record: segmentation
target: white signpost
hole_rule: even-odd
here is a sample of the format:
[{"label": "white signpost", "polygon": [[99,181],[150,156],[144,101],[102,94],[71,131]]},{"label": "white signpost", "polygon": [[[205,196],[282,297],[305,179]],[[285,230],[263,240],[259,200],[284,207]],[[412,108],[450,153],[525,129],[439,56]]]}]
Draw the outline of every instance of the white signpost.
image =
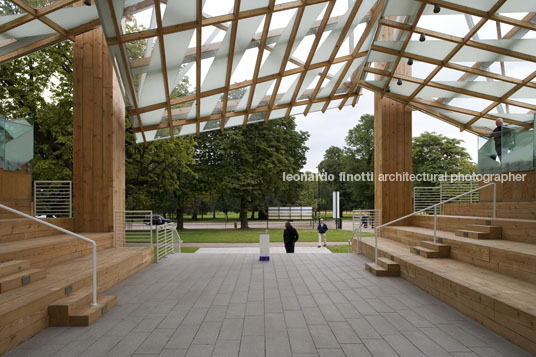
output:
[{"label": "white signpost", "polygon": [[262,261],[269,261],[269,252],[270,238],[269,234],[260,234],[260,256],[259,260]]},{"label": "white signpost", "polygon": [[333,207],[332,214],[333,218],[335,221],[336,229],[340,228],[338,223],[340,218],[340,195],[338,191],[334,191],[333,194]]}]

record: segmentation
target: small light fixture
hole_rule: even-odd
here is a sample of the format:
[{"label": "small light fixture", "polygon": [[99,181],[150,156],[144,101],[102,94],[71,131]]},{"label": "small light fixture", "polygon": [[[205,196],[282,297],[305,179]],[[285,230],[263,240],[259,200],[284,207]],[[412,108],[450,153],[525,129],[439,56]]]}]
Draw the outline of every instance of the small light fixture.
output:
[{"label": "small light fixture", "polygon": [[398,84],[399,86],[403,84],[401,83],[403,83],[401,78],[399,78],[397,82],[397,86]]},{"label": "small light fixture", "polygon": [[439,4],[435,4],[434,7],[433,12],[436,14],[440,12],[441,10],[441,8]]},{"label": "small light fixture", "polygon": [[426,39],[426,37],[424,33],[421,33],[419,40],[420,42],[424,42]]},{"label": "small light fixture", "polygon": [[84,0],[84,4],[87,6],[91,6],[92,4],[91,5],[91,0]]},{"label": "small light fixture", "polygon": [[408,58],[407,64],[411,66],[412,64],[413,66],[413,59],[412,58]]},{"label": "small light fixture", "polygon": [[391,91],[390,86],[387,86],[386,91],[386,93],[390,93]]}]

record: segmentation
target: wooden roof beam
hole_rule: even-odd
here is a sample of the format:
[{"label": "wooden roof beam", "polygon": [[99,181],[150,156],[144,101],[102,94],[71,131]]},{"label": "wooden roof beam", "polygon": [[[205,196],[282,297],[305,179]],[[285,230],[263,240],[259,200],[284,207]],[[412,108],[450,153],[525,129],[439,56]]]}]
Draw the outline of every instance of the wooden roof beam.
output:
[{"label": "wooden roof beam", "polygon": [[[287,63],[291,53],[292,49],[296,36],[305,8],[301,6],[297,11],[296,17],[293,26],[286,48],[281,64],[278,77],[275,83],[270,102],[269,108],[266,114],[265,121],[266,122],[268,121],[272,111],[275,101],[281,82]],[[244,127],[246,126],[248,118],[247,114],[244,119]]]},{"label": "wooden roof beam", "polygon": [[[352,54],[353,57],[356,58],[362,45],[363,45],[370,33],[376,25],[376,22],[382,14],[386,4],[388,0],[381,0],[377,3],[373,14]],[[345,66],[330,94],[330,97],[334,95],[340,86],[341,83],[344,79],[352,63],[351,61],[348,61]],[[323,114],[329,106],[330,101],[327,101],[324,105],[322,109]],[[352,93],[352,89],[351,86],[348,90],[348,93]],[[361,76],[361,72],[356,76],[356,80]]]},{"label": "wooden roof beam", "polygon": [[231,80],[235,46],[238,23],[238,14],[240,7],[240,0],[234,0],[234,18],[232,22],[231,36],[230,40],[228,57],[227,62],[226,74],[225,85],[225,90],[223,96],[223,100],[221,117],[220,122],[220,129],[222,133],[224,131],[225,121],[225,115],[227,111],[230,81]]},{"label": "wooden roof beam", "polygon": [[356,0],[349,15],[347,20],[342,29],[338,39],[331,53],[323,72],[314,89],[311,97],[312,101],[310,103],[306,108],[304,112],[304,116],[307,116],[312,105],[321,88],[322,84],[326,77],[328,73],[332,63],[338,52],[340,47],[344,41],[354,19],[362,3],[362,0]]}]

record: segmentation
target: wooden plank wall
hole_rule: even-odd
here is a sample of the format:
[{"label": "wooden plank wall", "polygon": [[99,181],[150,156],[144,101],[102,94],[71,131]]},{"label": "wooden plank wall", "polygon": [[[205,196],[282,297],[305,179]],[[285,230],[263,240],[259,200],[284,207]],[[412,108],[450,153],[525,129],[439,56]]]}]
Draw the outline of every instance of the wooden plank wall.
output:
[{"label": "wooden plank wall", "polygon": [[[522,201],[529,202],[536,202],[536,170],[531,171],[511,172],[515,175],[521,174],[520,175],[526,174],[524,181],[518,181],[496,182],[497,188],[497,201],[504,202],[518,202]],[[487,188],[480,191],[480,202],[492,202],[493,198],[493,192],[492,188]],[[484,186],[484,183],[480,184]]]},{"label": "wooden plank wall", "polygon": [[105,232],[113,230],[114,211],[124,209],[124,185],[125,173],[124,160],[125,150],[124,146],[125,128],[124,120],[125,114],[124,104],[101,28],[76,36],[73,52],[74,109],[73,114],[73,210],[75,221],[75,230],[81,232]]},{"label": "wooden plank wall", "polygon": [[[382,209],[382,223],[388,222],[412,212],[412,183],[408,181],[379,181],[379,174],[412,173],[412,114],[410,109],[390,99],[382,98],[380,94],[375,94],[375,109],[374,113],[375,119],[374,127],[375,143],[375,209]],[[397,69],[396,73],[411,75],[411,68],[402,60]],[[383,40],[391,40],[392,31],[386,31],[385,26],[381,36]],[[392,78],[396,82],[397,78]]]},{"label": "wooden plank wall", "polygon": [[0,168],[0,201],[4,200],[7,201],[15,200],[20,201],[32,201],[32,175],[33,174],[21,171],[5,171]]}]

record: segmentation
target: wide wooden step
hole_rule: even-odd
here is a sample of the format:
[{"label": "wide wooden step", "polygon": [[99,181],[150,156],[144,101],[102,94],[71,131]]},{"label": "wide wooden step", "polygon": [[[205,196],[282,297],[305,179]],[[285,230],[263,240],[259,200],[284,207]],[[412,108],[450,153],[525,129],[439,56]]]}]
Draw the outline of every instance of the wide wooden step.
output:
[{"label": "wide wooden step", "polygon": [[[92,248],[91,244],[67,234],[60,234],[58,235],[32,239],[27,239],[14,242],[0,243],[0,263],[15,260],[28,260],[33,268],[47,268],[59,263],[92,253]],[[97,249],[101,250],[113,247],[113,233],[80,233],[88,238],[94,240],[97,244]]]},{"label": "wide wooden step", "polygon": [[0,278],[0,294],[2,294],[33,282],[41,280],[45,278],[47,274],[46,270],[42,269],[28,269],[9,275],[4,276]]},{"label": "wide wooden step", "polygon": [[[454,232],[437,230],[437,241],[441,243],[449,245],[451,251],[450,258],[472,264],[481,268],[485,268],[491,270],[536,284],[536,245],[522,242],[515,242],[507,240],[477,239],[468,238],[457,236]],[[434,229],[414,226],[395,226],[385,228],[382,234],[385,238],[395,240],[408,246],[419,246],[424,241],[432,241]]]},{"label": "wide wooden step", "polygon": [[[481,226],[496,226],[501,227],[501,236],[496,238],[492,236],[493,239],[500,239],[518,242],[536,244],[536,220],[502,218],[492,219],[484,217],[454,216],[441,215],[437,217],[437,223],[436,227],[438,231],[443,231],[455,233],[458,230],[463,230],[467,229],[475,231],[479,231],[488,232]],[[409,220],[408,225],[418,227],[432,229],[434,228],[434,221],[433,216],[425,215],[414,215]],[[389,226],[382,229],[384,231],[390,228]],[[476,229],[474,226],[480,226]]]},{"label": "wide wooden step", "polygon": [[490,239],[491,237],[489,233],[485,232],[469,230],[463,229],[464,230],[460,230],[456,231],[456,236],[475,239]]},{"label": "wide wooden step", "polygon": [[502,239],[502,227],[500,226],[493,225],[473,224],[469,224],[468,227],[470,230],[483,232],[488,233],[489,233],[489,239]]},{"label": "wide wooden step", "polygon": [[[92,282],[91,255],[87,255],[47,268],[46,278],[19,289],[13,290],[0,295],[0,356],[48,326],[48,306],[80,290],[91,287]],[[123,280],[152,263],[154,258],[154,251],[149,247],[142,247],[128,248],[110,248],[97,253],[97,261],[98,293],[103,293]],[[86,316],[88,324],[94,316],[79,310],[73,310],[73,316]],[[73,318],[73,324],[77,320],[82,319],[81,317]],[[101,304],[107,301],[98,300]],[[108,309],[113,305],[107,305]]]},{"label": "wide wooden step", "polygon": [[116,305],[118,299],[114,296],[98,296],[98,306],[91,306],[93,299],[93,292],[92,288],[84,288],[59,300],[48,306],[49,326],[89,326],[104,314]]},{"label": "wide wooden step", "polygon": [[[408,253],[408,245],[384,237],[378,243],[378,257],[394,257],[401,267],[401,277],[413,283],[449,305],[530,352],[536,355],[536,306],[533,301],[536,294],[536,285],[498,272],[489,270],[460,261],[452,259],[424,259],[419,256]],[[363,237],[360,244],[360,251],[371,260],[374,256],[375,246],[374,237]]]},{"label": "wide wooden step", "polygon": [[8,261],[4,263],[0,263],[0,277],[2,277],[26,270],[30,268],[30,262],[26,260],[11,260],[13,261]]},{"label": "wide wooden step", "polygon": [[[23,240],[51,236],[59,234],[57,230],[44,225],[42,223],[23,218],[13,218],[9,219],[0,219],[0,243],[14,242],[18,242]],[[45,218],[42,220],[68,230],[73,231],[74,229],[74,223],[73,218]]]}]

